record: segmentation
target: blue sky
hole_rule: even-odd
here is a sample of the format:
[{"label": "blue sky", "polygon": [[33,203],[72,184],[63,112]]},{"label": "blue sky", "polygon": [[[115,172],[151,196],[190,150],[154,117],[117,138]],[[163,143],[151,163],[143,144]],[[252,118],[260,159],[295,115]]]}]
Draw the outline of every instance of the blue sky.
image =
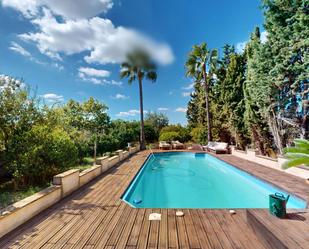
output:
[{"label": "blue sky", "polygon": [[262,28],[263,18],[259,0],[223,0],[219,1],[201,0],[129,0],[125,1],[115,0],[6,0],[0,0],[0,74],[10,75],[24,80],[28,84],[48,103],[66,101],[71,98],[80,101],[92,96],[108,105],[110,115],[113,119],[120,118],[129,120],[138,118],[139,101],[137,84],[129,86],[126,81],[119,79],[119,64],[133,46],[142,46],[153,55],[158,65],[158,79],[156,83],[144,82],[144,110],[149,111],[161,111],[167,114],[171,123],[186,123],[185,113],[190,91],[190,79],[185,77],[184,65],[186,56],[193,44],[197,44],[206,41],[211,48],[221,48],[226,43],[234,44],[241,48],[256,25]]}]

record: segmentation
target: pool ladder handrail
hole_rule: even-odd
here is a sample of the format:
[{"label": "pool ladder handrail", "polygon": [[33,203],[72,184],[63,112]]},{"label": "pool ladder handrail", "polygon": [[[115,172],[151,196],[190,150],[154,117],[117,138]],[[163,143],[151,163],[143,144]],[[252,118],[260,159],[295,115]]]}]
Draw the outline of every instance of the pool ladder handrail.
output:
[{"label": "pool ladder handrail", "polygon": [[154,158],[155,160],[156,158],[153,151],[152,150],[150,146],[149,150],[150,148],[151,153],[150,153]]}]

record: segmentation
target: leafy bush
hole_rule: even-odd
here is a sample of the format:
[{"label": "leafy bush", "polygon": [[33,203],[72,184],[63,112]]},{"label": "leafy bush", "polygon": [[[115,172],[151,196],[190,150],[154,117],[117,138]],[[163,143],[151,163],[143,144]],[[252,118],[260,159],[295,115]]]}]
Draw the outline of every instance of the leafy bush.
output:
[{"label": "leafy bush", "polygon": [[200,127],[193,128],[191,131],[190,135],[192,136],[192,140],[197,143],[200,143],[205,144],[207,141],[207,129],[203,127],[200,126]]},{"label": "leafy bush", "polygon": [[[145,126],[148,125],[150,127],[154,130],[154,134],[153,132],[150,137],[149,135],[147,140],[147,134],[145,134],[147,143],[148,142],[153,142],[158,140],[159,138],[160,132],[164,126],[165,127],[168,126],[169,121],[167,116],[165,114],[161,113],[153,112],[148,112],[145,119]],[[146,131],[146,127],[145,127],[145,131]]]},{"label": "leafy bush", "polygon": [[171,132],[167,132],[161,133],[159,140],[162,141],[172,141],[179,140],[180,135],[179,134],[178,132],[170,131]]},{"label": "leafy bush", "polygon": [[35,183],[36,184],[41,184],[47,182],[53,175],[63,171],[77,163],[78,155],[78,150],[68,134],[61,128],[53,128],[42,125],[34,125],[31,130],[16,138],[11,145],[12,150],[9,155],[10,159],[9,169],[12,173],[17,187]]},{"label": "leafy bush", "polygon": [[145,132],[145,138],[147,143],[152,143],[158,140],[158,134],[153,126],[149,125],[150,124],[145,124],[144,128]]},{"label": "leafy bush", "polygon": [[[163,128],[162,129],[160,133],[160,139],[161,141],[161,136],[162,134],[170,132],[174,132],[178,133],[177,139],[175,140],[179,140],[181,142],[186,142],[190,140],[191,138],[190,132],[188,128],[183,127],[180,125],[170,125]],[[162,141],[164,141],[163,139]]]}]

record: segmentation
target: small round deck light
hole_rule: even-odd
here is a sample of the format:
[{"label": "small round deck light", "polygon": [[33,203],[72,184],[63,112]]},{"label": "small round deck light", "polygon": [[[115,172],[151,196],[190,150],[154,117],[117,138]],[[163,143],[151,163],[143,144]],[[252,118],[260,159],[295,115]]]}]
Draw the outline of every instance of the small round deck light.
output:
[{"label": "small round deck light", "polygon": [[229,210],[229,213],[232,215],[236,214],[236,211],[234,210]]},{"label": "small round deck light", "polygon": [[181,211],[176,211],[176,216],[179,217],[183,217],[184,215],[185,214]]}]

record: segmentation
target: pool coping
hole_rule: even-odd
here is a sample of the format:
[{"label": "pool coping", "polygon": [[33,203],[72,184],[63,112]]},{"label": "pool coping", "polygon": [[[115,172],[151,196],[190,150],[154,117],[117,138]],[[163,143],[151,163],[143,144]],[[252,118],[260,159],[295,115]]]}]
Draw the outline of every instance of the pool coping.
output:
[{"label": "pool coping", "polygon": [[[143,169],[145,168],[144,166],[150,158],[151,154],[162,153],[169,153],[182,152],[198,154],[208,154],[216,158],[221,161],[230,165],[241,171],[250,175],[251,176],[256,178],[261,181],[271,185],[277,188],[281,189],[289,194],[291,194],[300,199],[306,203],[305,209],[309,208],[309,197],[305,198],[306,194],[302,195],[299,194],[292,190],[287,189],[286,187],[271,181],[249,171],[234,163],[228,161],[221,158],[222,155],[219,155],[211,153],[205,151],[193,150],[155,150],[151,151],[147,151],[147,156],[145,156],[145,160],[144,161],[141,165],[138,171],[134,176],[120,197],[122,201],[123,201],[127,204],[133,208],[139,208],[126,201],[124,198],[127,193],[134,185],[133,183],[137,180],[139,175],[141,174]],[[268,168],[266,166],[258,164],[258,163],[248,161],[249,162],[258,166],[258,167],[262,167],[268,170],[275,172],[279,174],[284,174],[289,177],[296,178],[300,180],[302,180],[303,179],[296,176],[290,175],[284,172],[277,172],[276,170]],[[247,160],[242,159],[235,157],[241,161],[247,161]],[[251,208],[233,208],[236,209],[249,209]],[[233,156],[228,154],[228,155],[233,157]],[[251,209],[256,209],[257,208],[253,208]],[[309,190],[309,185],[308,188]]]}]

